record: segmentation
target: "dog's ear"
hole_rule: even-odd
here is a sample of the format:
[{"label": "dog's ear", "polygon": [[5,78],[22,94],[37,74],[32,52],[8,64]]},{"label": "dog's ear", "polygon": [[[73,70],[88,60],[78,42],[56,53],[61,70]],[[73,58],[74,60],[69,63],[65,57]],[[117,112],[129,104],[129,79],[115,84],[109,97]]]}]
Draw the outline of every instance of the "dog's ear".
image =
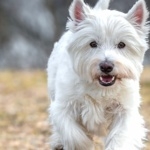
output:
[{"label": "dog's ear", "polygon": [[110,0],[99,0],[95,6],[94,9],[100,9],[105,10],[103,9],[108,9],[110,2]]},{"label": "dog's ear", "polygon": [[70,17],[67,23],[66,28],[71,30],[74,31],[75,31],[77,26],[78,26],[78,24],[85,20],[85,19],[88,15],[90,12],[90,8],[89,6],[85,4],[83,0],[74,0],[71,5],[69,9],[69,11]]},{"label": "dog's ear", "polygon": [[138,0],[135,4],[129,11],[127,15],[127,20],[128,20],[135,26],[139,28],[139,27],[141,28],[146,25],[147,20],[149,15],[149,13],[147,9],[146,4],[144,0]]},{"label": "dog's ear", "polygon": [[86,15],[85,11],[85,7],[86,7],[84,2],[82,1],[84,0],[74,0],[71,5],[69,9],[69,13],[72,20],[73,21],[75,21],[77,23],[81,22],[83,19],[84,21],[84,19]]}]

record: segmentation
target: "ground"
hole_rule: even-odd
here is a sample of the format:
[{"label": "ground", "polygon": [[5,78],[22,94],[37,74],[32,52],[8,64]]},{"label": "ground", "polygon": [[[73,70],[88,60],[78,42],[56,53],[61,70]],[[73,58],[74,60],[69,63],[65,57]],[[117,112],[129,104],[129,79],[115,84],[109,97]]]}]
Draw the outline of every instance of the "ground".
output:
[{"label": "ground", "polygon": [[[46,75],[45,71],[1,71],[0,74],[0,150],[49,150],[49,146],[48,144],[50,131],[50,127],[48,124],[48,107],[50,103],[48,99],[46,80]],[[143,114],[146,121],[146,127],[150,129],[150,69],[147,67],[142,75],[141,84],[141,90],[143,101],[141,109],[141,113]],[[144,150],[150,150],[150,142],[147,142],[147,148]],[[150,140],[150,134],[146,137]]]}]

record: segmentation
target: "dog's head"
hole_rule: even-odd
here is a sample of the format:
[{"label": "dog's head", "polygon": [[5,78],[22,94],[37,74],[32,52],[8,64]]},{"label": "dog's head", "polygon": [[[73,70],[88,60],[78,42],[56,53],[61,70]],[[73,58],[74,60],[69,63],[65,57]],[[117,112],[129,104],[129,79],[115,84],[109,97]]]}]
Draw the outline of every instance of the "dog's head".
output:
[{"label": "dog's head", "polygon": [[79,76],[84,80],[88,82],[95,82],[102,86],[106,86],[106,87],[117,84],[125,79],[134,80],[139,80],[140,75],[142,70],[142,63],[145,51],[148,49],[147,36],[149,31],[147,23],[148,13],[145,2],[144,0],[140,0],[131,8],[127,14],[118,11],[112,10],[108,10],[109,0],[100,0],[94,8],[91,8],[87,5],[81,0],[74,0],[70,7],[70,18],[67,24],[68,29],[72,32],[72,36],[71,43],[68,48],[68,51],[71,57],[74,69]]}]

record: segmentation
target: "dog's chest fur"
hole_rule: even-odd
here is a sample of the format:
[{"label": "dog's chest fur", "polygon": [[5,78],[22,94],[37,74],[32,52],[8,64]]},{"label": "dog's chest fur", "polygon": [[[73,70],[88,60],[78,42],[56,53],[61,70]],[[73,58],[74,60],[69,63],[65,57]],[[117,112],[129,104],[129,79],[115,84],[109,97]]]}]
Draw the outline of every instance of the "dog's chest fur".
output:
[{"label": "dog's chest fur", "polygon": [[98,101],[94,99],[89,95],[85,95],[84,98],[84,100],[80,106],[80,119],[79,119],[81,124],[85,127],[87,131],[98,135],[104,133],[102,133],[104,129],[103,130],[104,125],[106,129],[110,126],[114,118],[114,115],[120,112],[122,112],[123,108],[122,106],[117,100],[113,99],[105,100],[107,99],[102,99]]}]

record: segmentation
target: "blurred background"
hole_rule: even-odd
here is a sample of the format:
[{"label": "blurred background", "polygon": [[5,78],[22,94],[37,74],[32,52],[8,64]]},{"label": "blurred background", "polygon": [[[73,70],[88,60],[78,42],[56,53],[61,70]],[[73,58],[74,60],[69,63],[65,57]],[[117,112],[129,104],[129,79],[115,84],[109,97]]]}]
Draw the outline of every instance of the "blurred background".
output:
[{"label": "blurred background", "polygon": [[[50,128],[48,124],[48,115],[47,111],[49,103],[48,96],[47,98],[46,71],[47,61],[52,49],[54,41],[58,40],[65,30],[65,26],[68,16],[68,8],[72,1],[73,0],[4,0],[0,0],[0,134],[0,149],[3,150],[45,150],[49,149],[48,143],[48,139],[50,132]],[[141,109],[141,113],[143,114],[146,121],[146,127],[150,128],[150,71],[149,64],[150,66],[150,51],[147,50],[144,62],[145,68],[141,81],[142,90],[141,90],[143,101]],[[126,13],[137,0],[114,0],[110,5],[110,9],[116,9]],[[96,0],[84,0],[92,6],[98,1]],[[150,0],[146,0],[147,5],[150,11]],[[146,150],[150,150],[150,142],[147,142],[147,146]],[[150,135],[148,134],[147,138],[150,139]]]}]

